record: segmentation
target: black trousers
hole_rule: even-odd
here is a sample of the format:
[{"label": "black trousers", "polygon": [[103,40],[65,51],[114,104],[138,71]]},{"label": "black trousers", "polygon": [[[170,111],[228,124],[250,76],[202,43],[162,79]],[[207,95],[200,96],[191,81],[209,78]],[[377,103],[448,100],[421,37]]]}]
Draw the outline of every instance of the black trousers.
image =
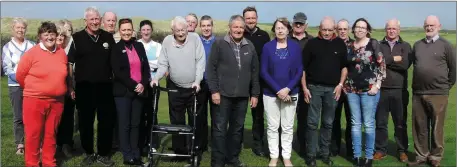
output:
[{"label": "black trousers", "polygon": [[337,106],[335,113],[335,119],[333,123],[332,134],[331,152],[339,154],[341,147],[342,128],[341,127],[341,119],[343,111],[343,107],[344,107],[344,111],[346,123],[345,135],[346,147],[346,153],[348,157],[352,157],[353,151],[351,133],[351,126],[352,128],[351,119],[351,115],[349,107],[349,103],[348,103],[346,94],[343,93],[340,97]]},{"label": "black trousers", "polygon": [[409,95],[405,95],[405,90],[401,89],[393,89],[383,88],[381,90],[381,94],[379,103],[376,114],[376,134],[375,147],[377,152],[387,153],[388,139],[388,125],[389,111],[391,114],[394,125],[394,137],[397,144],[397,151],[401,153],[406,153],[408,147],[407,124],[407,102],[406,105],[402,102],[407,101]]},{"label": "black trousers", "polygon": [[96,83],[80,82],[76,84],[76,106],[78,110],[78,114],[79,128],[82,148],[85,150],[86,154],[94,154],[94,127],[95,115],[96,113],[98,122],[97,129],[97,146],[98,154],[102,156],[108,156],[110,153],[112,144],[113,122],[116,114],[113,93],[112,83]]},{"label": "black trousers", "polygon": [[[196,122],[195,140],[194,141],[195,147],[200,148],[196,151],[201,152],[201,148],[202,138],[208,136],[203,136],[202,125],[203,119],[199,113],[195,120],[194,120],[193,116],[193,112],[194,99],[192,94],[193,88],[183,88],[179,87],[168,78],[167,79],[167,88],[172,89],[177,89],[178,92],[168,92],[169,112],[170,120],[171,124],[178,125],[186,125],[186,111],[188,116],[188,125],[193,126],[193,121],[197,121]],[[186,154],[189,152],[191,144],[190,136],[182,135],[172,135],[172,148],[176,154]],[[201,101],[202,93],[197,93],[197,112],[201,110],[203,102]]]},{"label": "black trousers", "polygon": [[297,124],[297,128],[296,132],[299,145],[299,151],[298,149],[299,154],[304,155],[306,154],[306,141],[307,121],[307,116],[309,104],[306,103],[304,99],[304,94],[302,89],[300,88],[299,96],[298,98],[296,110]]},{"label": "black trousers", "polygon": [[149,146],[148,146],[151,142],[151,147],[157,149],[159,146],[159,142],[158,135],[159,134],[155,133],[151,137],[152,126],[152,124],[154,120],[154,125],[158,125],[157,113],[155,116],[153,113],[153,109],[154,105],[157,109],[158,107],[160,96],[160,91],[157,91],[158,95],[157,96],[157,102],[155,105],[153,100],[154,96],[152,89],[150,90],[152,91],[148,91],[148,95],[144,102],[143,112],[142,114],[140,126],[139,147],[142,148],[148,148],[149,151]]},{"label": "black trousers", "polygon": [[115,100],[117,112],[117,117],[119,129],[119,138],[120,148],[124,158],[124,160],[136,159],[140,159],[140,151],[138,143],[139,139],[139,130],[140,122],[143,111],[143,104],[144,98],[136,96],[134,97],[115,97]]},{"label": "black trousers", "polygon": [[243,137],[244,125],[248,104],[248,97],[226,97],[221,95],[220,105],[214,110],[213,114],[212,123],[215,126],[212,126],[212,141],[211,166],[216,166],[225,165],[225,163],[231,163],[237,160],[241,151],[241,146]]},{"label": "black trousers", "polygon": [[[251,108],[252,120],[252,128],[253,144],[253,148],[251,149],[261,151],[263,148],[263,144],[264,144],[263,140],[264,134],[264,109],[263,98],[261,97],[258,98],[258,103],[256,107],[257,108]],[[262,89],[261,87],[261,91],[260,95],[263,95]]]},{"label": "black trousers", "polygon": [[72,146],[73,146],[74,142],[73,143],[74,123],[74,119],[75,101],[68,95],[65,96],[64,105],[64,109],[61,118],[56,137],[56,142],[58,146],[62,146],[65,144]]},{"label": "black trousers", "polygon": [[203,151],[207,150],[208,146],[208,137],[209,133],[208,128],[209,128],[208,123],[208,103],[209,105],[210,117],[212,118],[214,107],[215,109],[215,104],[212,102],[211,97],[211,93],[209,89],[208,85],[205,79],[204,78],[201,82],[201,91],[199,92],[200,96],[196,97],[200,99],[197,100],[202,102],[201,107],[199,107],[199,111],[198,112],[201,119],[201,122],[198,123],[201,125],[199,130],[201,130],[202,135],[202,139],[200,144],[201,148]]}]

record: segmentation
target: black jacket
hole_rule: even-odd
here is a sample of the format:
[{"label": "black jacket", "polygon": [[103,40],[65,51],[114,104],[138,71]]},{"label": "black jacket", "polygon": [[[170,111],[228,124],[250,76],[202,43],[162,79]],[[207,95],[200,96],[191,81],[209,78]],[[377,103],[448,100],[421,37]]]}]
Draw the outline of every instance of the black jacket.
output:
[{"label": "black jacket", "polygon": [[[386,77],[382,84],[381,88],[401,88],[406,89],[408,80],[408,69],[411,63],[410,64],[409,56],[412,50],[411,45],[407,42],[402,40],[401,36],[394,46],[392,51],[388,42],[385,38],[380,41],[380,45],[381,51],[385,57],[386,69]],[[399,55],[403,58],[401,62],[394,62],[393,56],[396,56]]]},{"label": "black jacket", "polygon": [[231,38],[227,35],[222,39],[218,39],[213,43],[207,63],[207,70],[206,68],[208,86],[211,93],[219,92],[222,95],[228,97],[250,97],[248,96],[258,97],[260,93],[259,76],[259,64],[258,55],[252,42],[244,38],[241,43],[240,52],[241,69],[239,70],[238,64],[234,53],[235,53],[231,43]]},{"label": "black jacket", "polygon": [[119,97],[125,97],[123,96],[132,97],[138,94],[134,91],[138,83],[131,78],[130,73],[130,65],[127,53],[125,50],[125,46],[129,47],[133,46],[137,53],[141,62],[141,83],[144,88],[144,92],[138,96],[146,97],[148,93],[147,93],[149,86],[150,73],[150,69],[144,46],[142,43],[132,40],[126,41],[120,40],[113,49],[110,60],[113,71],[114,76],[113,85],[113,92],[114,96]]}]

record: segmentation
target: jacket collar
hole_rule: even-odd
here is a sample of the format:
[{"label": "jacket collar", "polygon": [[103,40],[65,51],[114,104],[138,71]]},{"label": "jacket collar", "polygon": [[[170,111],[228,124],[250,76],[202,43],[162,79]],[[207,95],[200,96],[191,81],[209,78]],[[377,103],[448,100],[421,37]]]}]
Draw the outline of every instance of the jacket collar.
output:
[{"label": "jacket collar", "polygon": [[[398,39],[396,42],[397,43],[403,43],[404,42],[402,38],[401,37],[400,35]],[[388,43],[389,41],[388,42],[387,37],[385,37],[379,42],[384,43]]]},{"label": "jacket collar", "polygon": [[[337,37],[335,33],[333,33],[333,35],[329,41],[331,41],[335,39]],[[324,39],[321,34],[322,33],[318,32],[318,36],[316,36],[320,39]]]},{"label": "jacket collar", "polygon": [[[224,40],[229,43],[233,43],[231,42],[235,43],[234,42],[229,34],[228,34],[224,36]],[[241,41],[241,45],[247,45],[248,44],[247,40],[243,37]]]}]

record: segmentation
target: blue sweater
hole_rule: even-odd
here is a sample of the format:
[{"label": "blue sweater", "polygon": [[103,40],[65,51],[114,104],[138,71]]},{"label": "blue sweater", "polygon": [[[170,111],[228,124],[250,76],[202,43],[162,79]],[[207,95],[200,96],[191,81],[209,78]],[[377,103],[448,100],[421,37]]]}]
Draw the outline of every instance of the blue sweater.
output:
[{"label": "blue sweater", "polygon": [[263,89],[264,95],[272,97],[277,97],[276,93],[281,89],[286,87],[290,89],[289,95],[293,95],[298,93],[299,89],[299,85],[301,78],[303,74],[303,69],[301,51],[299,44],[291,39],[287,39],[287,48],[288,55],[277,54],[281,52],[280,49],[276,49],[277,47],[277,39],[272,40],[264,45],[261,57],[261,69],[260,74],[266,85]]},{"label": "blue sweater", "polygon": [[[211,47],[215,40],[216,39],[214,35],[212,35],[212,37],[208,40],[207,40],[202,36],[200,36],[200,37],[202,41],[202,43],[204,47],[206,59],[207,61],[210,54],[211,48]],[[204,79],[206,79],[206,70],[204,73]],[[207,64],[206,62],[205,64]]]}]

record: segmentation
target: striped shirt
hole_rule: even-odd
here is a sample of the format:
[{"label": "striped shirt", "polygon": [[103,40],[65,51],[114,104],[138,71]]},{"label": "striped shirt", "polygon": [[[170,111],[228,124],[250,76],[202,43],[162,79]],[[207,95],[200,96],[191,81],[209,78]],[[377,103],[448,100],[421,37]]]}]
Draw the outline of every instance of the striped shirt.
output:
[{"label": "striped shirt", "polygon": [[2,65],[4,73],[8,76],[8,86],[19,86],[19,84],[16,80],[16,77],[17,65],[25,52],[32,48],[35,44],[35,43],[29,40],[25,39],[21,46],[11,38],[11,41],[10,41],[3,46],[2,51]]}]

